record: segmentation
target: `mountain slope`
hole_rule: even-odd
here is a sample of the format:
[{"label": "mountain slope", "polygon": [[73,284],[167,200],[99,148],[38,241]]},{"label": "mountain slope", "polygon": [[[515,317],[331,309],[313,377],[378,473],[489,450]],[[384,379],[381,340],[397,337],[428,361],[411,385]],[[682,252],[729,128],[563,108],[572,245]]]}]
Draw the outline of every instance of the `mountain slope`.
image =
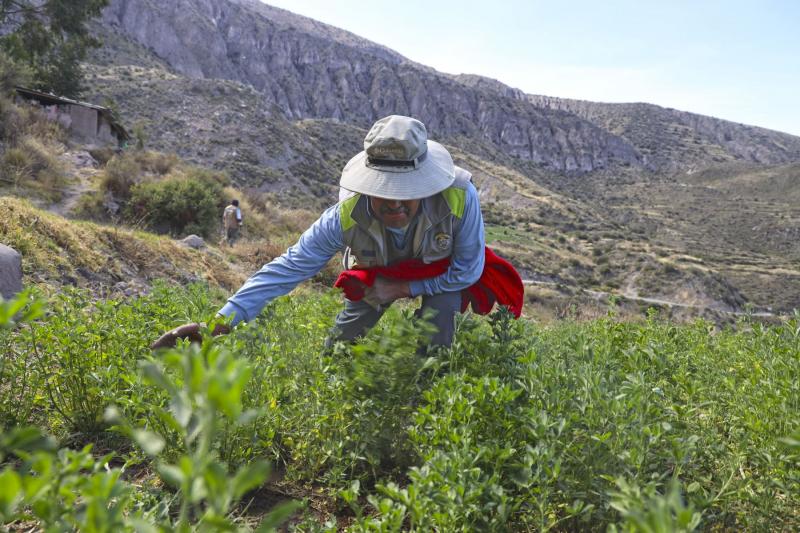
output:
[{"label": "mountain slope", "polygon": [[[111,96],[129,124],[144,125],[148,147],[174,152],[195,163],[226,170],[239,187],[272,193],[284,204],[318,209],[336,200],[340,168],[358,151],[375,106],[358,84],[326,85],[333,72],[371,86],[377,69],[394,80],[400,72],[406,85],[423,84],[415,102],[434,118],[433,136],[445,142],[458,164],[470,170],[480,191],[489,241],[534,281],[736,311],[745,303],[784,311],[796,306],[800,285],[796,251],[797,211],[790,200],[800,194],[794,163],[770,168],[755,161],[793,160],[798,138],[645,104],[601,104],[531,96],[486,77],[442,75],[345,32],[251,1],[170,0],[163,2],[114,0],[106,15],[106,24],[94,30],[105,43],[86,66],[95,102]],[[569,135],[570,124],[587,132],[600,131],[634,153],[632,161],[609,160],[606,169],[598,166],[599,159],[586,156],[591,173],[563,172],[573,155],[588,150],[583,137]],[[542,138],[561,138],[572,152],[553,149],[554,165],[534,161],[524,147],[528,135],[520,116],[532,117],[526,126]],[[484,116],[482,126],[469,114],[448,111],[462,96],[498,113]],[[261,42],[260,57],[243,64],[227,57],[228,50]],[[298,119],[270,84],[284,86],[305,109]],[[152,26],[173,35],[139,43],[134,32]],[[257,66],[269,80],[262,91],[244,78]],[[551,308],[567,305],[550,294],[535,293]],[[470,123],[470,127],[444,135],[449,120]],[[328,117],[320,103],[328,99],[342,114]],[[219,44],[205,48],[197,35]],[[212,57],[217,45],[226,51],[224,57]],[[193,70],[190,63],[223,70]],[[138,38],[149,40],[152,27]],[[448,120],[434,122],[438,112]],[[365,104],[351,108],[353,99]],[[752,156],[738,150],[752,148]],[[778,186],[781,194],[767,193]]]},{"label": "mountain slope", "polygon": [[494,143],[508,153],[559,171],[588,171],[609,166],[613,162],[638,165],[640,157],[625,141],[570,113],[537,108],[527,102],[504,98],[468,87],[449,77],[393,56],[377,55],[366,48],[308,33],[282,19],[278,24],[247,3],[204,0],[169,0],[159,3],[147,0],[114,0],[104,14],[104,23],[150,48],[177,72],[193,78],[223,78],[249,84],[262,93],[266,101],[277,105],[287,118],[333,118],[367,128],[376,118],[393,113],[414,115],[425,122],[434,138],[445,140],[450,136],[463,135]]},{"label": "mountain slope", "polygon": [[459,136],[493,145],[509,155],[533,162],[549,171],[585,173],[601,169],[629,166],[671,171],[742,159],[770,165],[800,160],[800,138],[689,113],[640,104],[599,104],[527,95],[495,81],[477,76],[450,76],[412,62],[386,48],[330,26],[251,0],[113,0],[102,17],[105,24],[149,47],[178,73],[194,78],[221,78],[248,84],[263,94],[265,105],[274,104],[287,119],[330,118],[366,128],[378,117],[393,113],[415,115],[427,124],[433,137],[446,141]]},{"label": "mountain slope", "polygon": [[527,100],[540,107],[563,110],[578,115],[627,140],[642,154],[644,164],[666,170],[691,169],[711,163],[738,161],[763,164],[781,164],[798,160],[800,152],[800,138],[771,130],[643,103],[611,104],[540,96],[526,95]]}]

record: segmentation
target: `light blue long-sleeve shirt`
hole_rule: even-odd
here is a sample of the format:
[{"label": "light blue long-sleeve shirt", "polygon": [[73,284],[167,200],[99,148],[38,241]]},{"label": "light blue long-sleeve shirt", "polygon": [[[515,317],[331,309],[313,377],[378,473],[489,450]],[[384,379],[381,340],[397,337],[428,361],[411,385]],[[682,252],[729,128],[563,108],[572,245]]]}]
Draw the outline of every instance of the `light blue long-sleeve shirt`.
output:
[{"label": "light blue long-sleeve shirt", "polygon": [[[304,232],[296,244],[290,247],[284,254],[268,263],[246,281],[242,287],[232,296],[217,314],[227,317],[233,315],[232,324],[254,319],[267,304],[275,298],[287,294],[299,283],[310,278],[320,271],[335,254],[345,248],[341,223],[339,203],[326,210],[312,226]],[[428,295],[459,291],[475,283],[483,272],[485,239],[483,220],[475,187],[470,183],[467,190],[463,215],[454,225],[454,244],[450,267],[445,273],[436,277],[409,282],[411,296]]]}]

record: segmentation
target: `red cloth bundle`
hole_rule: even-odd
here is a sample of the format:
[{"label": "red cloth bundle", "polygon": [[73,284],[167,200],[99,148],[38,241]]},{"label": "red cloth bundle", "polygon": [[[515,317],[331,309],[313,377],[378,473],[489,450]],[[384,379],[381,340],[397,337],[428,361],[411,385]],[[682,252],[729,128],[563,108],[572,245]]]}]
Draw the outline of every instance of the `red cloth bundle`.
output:
[{"label": "red cloth bundle", "polygon": [[[476,283],[462,291],[462,313],[471,303],[473,311],[479,314],[489,314],[495,302],[507,306],[517,319],[521,314],[524,296],[524,288],[520,275],[508,261],[497,256],[490,248],[485,247],[485,263],[483,273]],[[334,285],[338,288],[342,288],[347,298],[353,301],[360,301],[364,296],[365,288],[373,285],[377,275],[396,280],[409,281],[431,278],[442,274],[447,271],[450,263],[449,257],[426,265],[420,259],[408,259],[389,266],[347,270],[340,274]]]}]

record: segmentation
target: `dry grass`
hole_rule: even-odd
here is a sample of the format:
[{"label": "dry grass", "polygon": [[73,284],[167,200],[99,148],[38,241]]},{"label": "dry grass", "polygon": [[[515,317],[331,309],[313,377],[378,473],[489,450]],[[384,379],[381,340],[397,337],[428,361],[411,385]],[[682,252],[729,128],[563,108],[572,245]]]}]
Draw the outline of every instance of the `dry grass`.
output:
[{"label": "dry grass", "polygon": [[5,214],[0,220],[0,241],[18,250],[23,255],[23,268],[28,282],[51,284],[70,283],[95,288],[123,281],[138,280],[146,283],[154,279],[166,279],[183,283],[190,280],[207,280],[210,284],[230,289],[237,288],[246,278],[246,272],[214,249],[199,251],[186,248],[170,238],[87,222],[71,221],[35,208],[27,201],[0,196],[0,211]]},{"label": "dry grass", "polygon": [[63,153],[66,134],[60,126],[46,119],[37,107],[26,105],[18,106],[6,98],[0,98],[0,149],[5,145],[5,150],[0,153],[0,177],[4,186],[11,186],[25,190],[27,194],[53,201],[60,199],[62,191],[68,180],[65,165],[60,161],[58,156]]}]

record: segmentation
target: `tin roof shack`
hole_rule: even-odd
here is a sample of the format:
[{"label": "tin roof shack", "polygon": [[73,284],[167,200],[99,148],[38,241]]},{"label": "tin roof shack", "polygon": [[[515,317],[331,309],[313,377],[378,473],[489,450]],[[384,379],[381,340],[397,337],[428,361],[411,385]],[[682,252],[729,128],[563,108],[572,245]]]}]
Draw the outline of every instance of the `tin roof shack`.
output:
[{"label": "tin roof shack", "polygon": [[88,144],[99,145],[115,144],[119,147],[124,147],[131,138],[123,126],[116,121],[111,110],[105,107],[78,101],[26,88],[16,87],[17,98],[42,107],[45,114],[49,119],[60,123],[74,136]]}]

